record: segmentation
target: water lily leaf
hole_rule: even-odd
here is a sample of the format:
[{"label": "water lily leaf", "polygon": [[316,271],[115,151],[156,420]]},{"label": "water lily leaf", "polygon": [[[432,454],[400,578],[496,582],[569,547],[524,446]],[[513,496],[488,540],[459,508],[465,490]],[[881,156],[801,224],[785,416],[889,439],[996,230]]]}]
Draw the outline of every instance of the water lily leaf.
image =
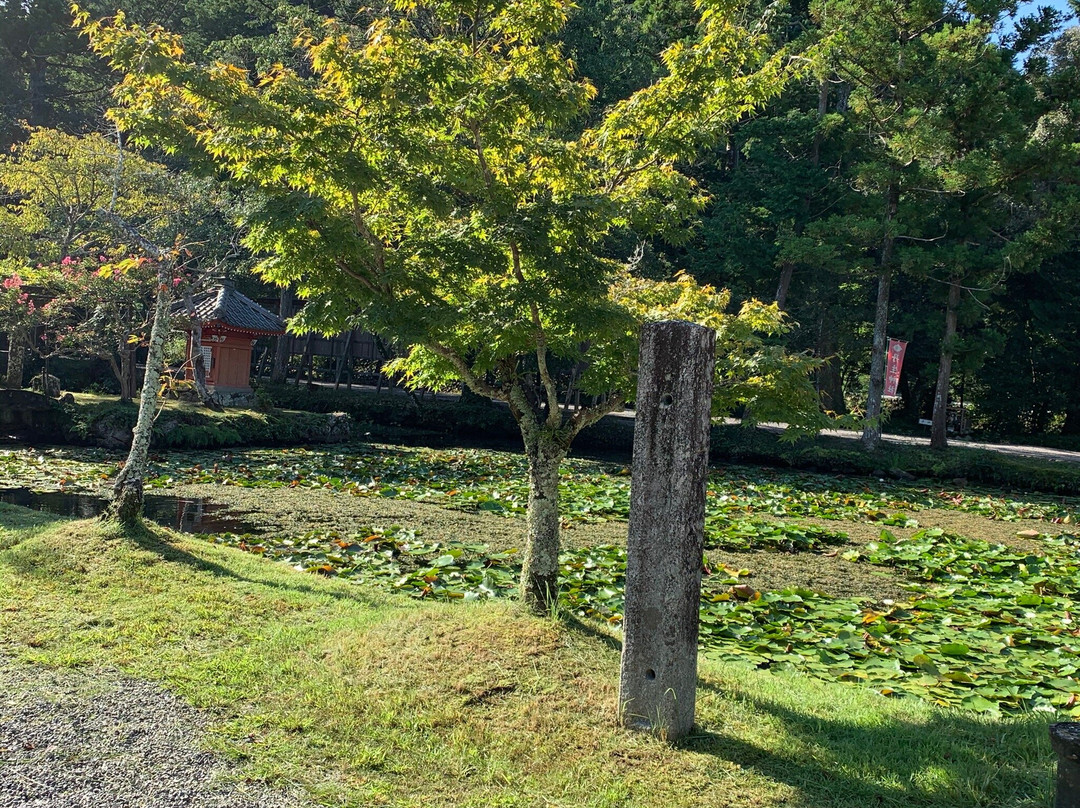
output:
[{"label": "water lily leaf", "polygon": [[978,694],[970,694],[962,699],[960,703],[961,707],[978,712],[998,712],[998,705]]},{"label": "water lily leaf", "polygon": [[949,656],[965,656],[970,653],[970,649],[965,643],[945,643],[940,648],[940,653]]}]

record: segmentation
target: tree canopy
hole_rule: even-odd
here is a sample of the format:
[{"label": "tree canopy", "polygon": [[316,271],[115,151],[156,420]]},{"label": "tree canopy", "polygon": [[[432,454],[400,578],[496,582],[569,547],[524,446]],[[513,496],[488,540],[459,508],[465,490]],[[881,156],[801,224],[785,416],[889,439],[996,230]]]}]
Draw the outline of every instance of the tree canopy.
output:
[{"label": "tree canopy", "polygon": [[536,605],[552,601],[558,541],[557,467],[577,432],[623,404],[632,393],[637,324],[646,316],[684,316],[719,326],[727,300],[685,278],[666,284],[636,284],[623,278],[630,256],[611,253],[611,239],[624,231],[682,241],[689,217],[704,206],[708,194],[679,167],[743,116],[777,94],[794,69],[786,51],[767,52],[768,38],[736,6],[703,2],[696,37],[665,50],[663,76],[591,119],[595,87],[576,73],[558,38],[571,7],[561,0],[512,0],[481,3],[398,3],[358,25],[332,19],[302,28],[297,37],[310,59],[310,75],[278,63],[257,76],[231,65],[191,63],[180,38],[159,28],[130,25],[122,15],[103,23],[82,19],[95,47],[125,74],[118,88],[116,120],[139,137],[208,165],[259,193],[248,223],[247,246],[266,256],[258,268],[265,278],[294,286],[307,301],[297,325],[331,333],[362,320],[411,347],[396,367],[414,382],[438,386],[457,378],[481,395],[506,402],[520,424],[533,473],[530,531],[523,592]]},{"label": "tree canopy", "polygon": [[[101,253],[131,251],[123,234],[70,199],[107,191],[108,202],[164,245],[182,231],[196,263],[260,264],[261,277],[307,300],[293,327],[333,332],[359,324],[412,349],[396,366],[416,383],[439,386],[461,381],[512,406],[534,442],[560,453],[576,431],[631,395],[637,324],[651,316],[687,316],[715,323],[721,335],[717,406],[752,421],[822,408],[864,415],[874,437],[885,337],[910,341],[898,401],[884,404],[899,425],[934,416],[934,439],[943,445],[946,420],[1006,433],[1076,432],[1074,326],[1066,294],[1077,268],[1078,155],[1077,28],[1052,9],[1021,16],[1012,4],[873,0],[777,5],[661,0],[622,2],[399,2],[375,11],[345,2],[264,4],[235,0],[157,4],[89,0],[84,17],[98,50],[88,50],[62,4],[0,2],[0,130],[6,179],[0,229],[7,288],[4,329],[18,343],[33,324],[15,304],[67,255],[91,268]],[[101,120],[113,82],[110,61],[122,70],[114,120]],[[59,197],[27,171],[51,161]],[[814,354],[814,392],[806,386],[804,350]]]}]

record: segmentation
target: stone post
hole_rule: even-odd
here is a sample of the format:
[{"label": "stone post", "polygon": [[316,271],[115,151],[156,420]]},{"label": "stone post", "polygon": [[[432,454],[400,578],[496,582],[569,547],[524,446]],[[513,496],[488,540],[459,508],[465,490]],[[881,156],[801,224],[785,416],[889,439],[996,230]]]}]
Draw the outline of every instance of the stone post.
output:
[{"label": "stone post", "polygon": [[693,727],[696,691],[698,627],[703,540],[705,493],[715,352],[715,331],[688,322],[666,321],[646,324],[642,329],[638,376],[625,599],[624,633],[619,700],[620,720],[626,727],[650,730],[671,742],[687,734]]},{"label": "stone post", "polygon": [[1080,808],[1080,723],[1070,722],[1061,722],[1050,725],[1049,731],[1052,746],[1058,758],[1057,767],[1056,792],[1054,808]]}]

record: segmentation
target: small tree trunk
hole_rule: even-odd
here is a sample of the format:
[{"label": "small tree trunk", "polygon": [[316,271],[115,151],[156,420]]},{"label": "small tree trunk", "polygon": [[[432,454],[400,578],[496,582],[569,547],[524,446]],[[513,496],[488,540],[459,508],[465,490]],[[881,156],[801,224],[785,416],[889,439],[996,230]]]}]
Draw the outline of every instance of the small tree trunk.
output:
[{"label": "small tree trunk", "polygon": [[550,614],[557,600],[558,557],[560,548],[559,479],[559,467],[566,454],[566,448],[546,433],[523,426],[522,431],[528,460],[529,492],[527,519],[527,541],[521,580],[521,596],[526,605],[536,614]]},{"label": "small tree trunk", "polygon": [[292,340],[292,336],[286,333],[278,335],[275,339],[275,344],[273,362],[270,375],[270,379],[271,383],[279,384],[284,382],[286,377],[289,358],[289,350]]},{"label": "small tree trunk", "polygon": [[1074,395],[1070,400],[1070,404],[1066,407],[1065,414],[1065,419],[1061,430],[1061,434],[1066,435],[1080,435],[1080,402],[1079,397]]},{"label": "small tree trunk", "polygon": [[825,410],[841,414],[848,412],[844,396],[840,358],[836,355],[839,349],[833,313],[827,308],[822,314],[818,324],[818,332],[815,353],[822,361],[816,372],[816,382],[821,405]]},{"label": "small tree trunk", "polygon": [[[201,325],[194,316],[191,322],[192,327],[191,334],[191,352],[193,381],[200,399],[204,406],[213,409],[219,409],[208,390],[206,384],[206,371],[205,360],[202,348],[201,331]],[[191,306],[189,313],[194,315],[194,310]]]},{"label": "small tree trunk", "polygon": [[141,518],[144,500],[143,491],[160,377],[164,366],[164,348],[170,324],[169,316],[171,261],[161,260],[159,264],[155,311],[145,371],[140,399],[137,423],[133,431],[133,441],[126,461],[114,484],[112,501],[104,517],[125,524],[137,523]]},{"label": "small tree trunk", "polygon": [[947,449],[947,432],[948,398],[955,340],[957,329],[957,311],[959,304],[961,289],[958,279],[953,278],[950,283],[946,313],[944,333],[942,343],[932,417],[931,448],[938,449]]},{"label": "small tree trunk", "polygon": [[[292,343],[292,336],[288,334],[281,334],[276,338],[274,360],[270,378],[271,382],[277,384],[283,383],[286,379],[289,357],[289,349]],[[291,290],[287,287],[281,290],[279,301],[279,317],[286,318],[292,303],[293,298]]]},{"label": "small tree trunk", "polygon": [[347,335],[344,342],[342,353],[336,366],[334,388],[335,390],[339,389],[342,376],[345,367],[347,363],[351,363],[351,355],[353,339],[355,331],[351,330]]},{"label": "small tree trunk", "polygon": [[185,292],[185,305],[191,329],[190,350],[190,357],[192,364],[192,374],[197,393],[202,404],[208,408],[219,412],[222,408],[208,391],[206,384],[206,369],[201,340],[202,330],[201,323],[196,315],[190,285]]},{"label": "small tree trunk", "polygon": [[891,268],[884,267],[879,271],[870,377],[865,421],[862,439],[866,449],[872,451],[879,446],[882,432],[881,415],[887,352],[888,307],[891,281]]},{"label": "small tree trunk", "polygon": [[133,400],[135,392],[134,387],[135,369],[134,350],[126,345],[120,348],[120,375],[118,380],[120,387],[120,398],[122,402],[129,402]]},{"label": "small tree trunk", "polygon": [[776,295],[776,304],[781,311],[785,310],[787,298],[795,267],[793,262],[783,262],[781,274]]},{"label": "small tree trunk", "polygon": [[311,353],[313,332],[309,332],[306,337],[299,367],[296,376],[296,384],[298,387],[305,372],[308,368],[311,360]]},{"label": "small tree trunk", "polygon": [[5,387],[12,389],[23,389],[25,355],[27,339],[25,329],[17,328],[8,333],[9,348],[8,353],[8,365],[5,380]]},{"label": "small tree trunk", "polygon": [[887,344],[888,311],[892,273],[892,256],[895,238],[892,232],[892,224],[896,216],[899,199],[899,190],[894,181],[889,186],[886,193],[885,235],[883,239],[878,277],[878,287],[875,314],[870,376],[865,421],[862,438],[865,449],[875,451],[880,444],[882,431],[881,416],[886,364]]}]

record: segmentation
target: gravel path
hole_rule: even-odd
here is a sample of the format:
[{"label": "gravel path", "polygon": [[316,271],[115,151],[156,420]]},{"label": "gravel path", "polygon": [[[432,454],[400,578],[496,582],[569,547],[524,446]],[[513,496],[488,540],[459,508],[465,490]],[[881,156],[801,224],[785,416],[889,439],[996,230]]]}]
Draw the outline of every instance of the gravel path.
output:
[{"label": "gravel path", "polygon": [[302,803],[293,796],[271,791],[264,786],[244,783],[227,761],[200,748],[208,722],[200,712],[155,685],[107,671],[51,670],[17,664],[0,656],[0,808],[240,808],[298,808]]}]

